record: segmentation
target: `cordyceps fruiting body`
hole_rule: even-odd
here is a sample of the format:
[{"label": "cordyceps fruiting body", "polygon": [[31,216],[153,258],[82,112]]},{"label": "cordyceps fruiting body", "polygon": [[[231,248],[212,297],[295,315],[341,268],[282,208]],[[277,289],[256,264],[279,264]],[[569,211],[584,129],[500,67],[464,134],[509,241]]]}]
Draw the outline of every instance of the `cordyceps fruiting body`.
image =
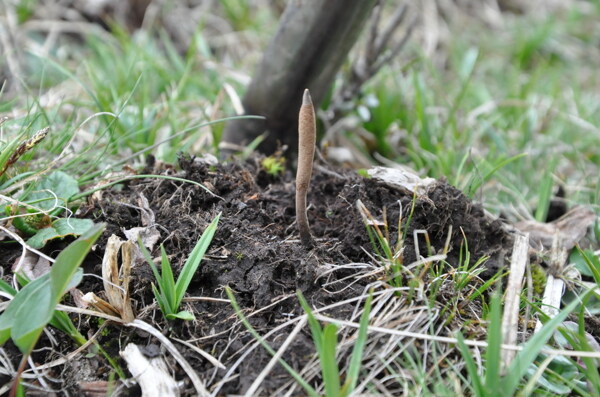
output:
[{"label": "cordyceps fruiting body", "polygon": [[298,129],[299,135],[298,162],[296,178],[296,219],[302,244],[308,247],[313,247],[313,242],[307,216],[307,194],[311,179],[316,139],[316,125],[315,114],[309,90],[305,89],[303,96],[302,105],[299,112],[299,118]]}]

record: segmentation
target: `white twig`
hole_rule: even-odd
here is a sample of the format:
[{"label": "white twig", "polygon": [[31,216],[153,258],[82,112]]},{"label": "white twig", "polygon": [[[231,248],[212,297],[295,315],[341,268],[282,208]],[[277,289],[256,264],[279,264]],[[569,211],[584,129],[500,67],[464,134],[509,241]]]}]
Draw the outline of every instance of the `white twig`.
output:
[{"label": "white twig", "polygon": [[[515,345],[517,342],[520,294],[521,295],[523,275],[529,259],[528,248],[529,250],[529,238],[528,234],[524,235],[516,234],[514,243],[508,282],[506,287],[505,302],[502,323],[502,339],[504,344],[509,345]],[[516,352],[512,350],[503,350],[501,356],[503,370],[509,367],[512,360],[514,359]]]},{"label": "white twig", "polygon": [[174,397],[178,397],[180,394],[177,382],[169,373],[165,361],[160,357],[149,359],[144,356],[137,345],[130,343],[119,353],[127,363],[129,370],[141,388],[143,396],[150,397],[160,397],[165,396]]}]

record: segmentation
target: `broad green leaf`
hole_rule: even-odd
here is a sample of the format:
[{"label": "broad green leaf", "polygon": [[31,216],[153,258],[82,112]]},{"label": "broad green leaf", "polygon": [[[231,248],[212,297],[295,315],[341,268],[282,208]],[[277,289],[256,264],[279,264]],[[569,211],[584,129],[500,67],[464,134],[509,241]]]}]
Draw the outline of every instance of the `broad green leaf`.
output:
[{"label": "broad green leaf", "polygon": [[185,293],[202,259],[212,240],[217,228],[217,227],[221,214],[220,212],[207,227],[184,265],[176,283],[176,302],[181,303]]},{"label": "broad green leaf", "polygon": [[33,348],[32,339],[34,344],[45,325],[52,318],[53,307],[51,307],[51,301],[50,276],[47,274],[28,284],[15,295],[4,312],[0,317],[0,341],[3,343],[8,339],[7,336],[11,337],[16,345],[23,353],[27,353]]},{"label": "broad green leaf", "polygon": [[6,322],[4,322],[0,321],[0,345],[4,345],[10,338],[10,335],[11,327],[8,326]]},{"label": "broad green leaf", "polygon": [[[24,286],[15,296],[5,311],[0,318],[0,342],[4,343],[8,339],[7,335],[11,337],[19,349],[24,353],[30,352],[46,324],[51,321],[55,313],[55,306],[60,300],[56,301],[52,301],[51,274],[46,274]],[[74,287],[81,281],[83,273],[80,268],[68,282],[66,289]]]},{"label": "broad green leaf", "polygon": [[48,241],[53,239],[62,238],[69,236],[78,236],[84,233],[94,225],[93,221],[89,219],[70,218],[70,219],[62,218],[57,220],[49,227],[41,229],[26,242],[33,248],[39,249],[45,246]]},{"label": "broad green leaf", "polygon": [[72,243],[59,254],[54,263],[50,272],[52,291],[53,307],[57,304],[67,289],[68,285],[95,242],[102,233],[105,227],[105,224],[97,224],[87,230],[82,236]]},{"label": "broad green leaf", "polygon": [[87,254],[92,245],[102,232],[104,225],[97,225],[93,230],[74,242],[62,251],[56,259],[49,273],[25,285],[22,290],[18,292],[8,306],[6,310],[0,317],[0,342],[5,343],[9,334],[17,347],[25,354],[29,353],[33,348],[43,329],[51,321],[56,306],[67,289],[76,285],[81,281],[82,271],[78,272],[79,266]]},{"label": "broad green leaf", "polygon": [[66,206],[68,199],[79,192],[79,188],[77,180],[71,176],[61,171],[54,171],[42,180],[36,188],[36,191],[33,192],[26,197],[28,202],[36,202],[35,205],[41,209],[48,210],[55,208],[57,206]]},{"label": "broad green leaf", "polygon": [[[77,329],[66,313],[55,310],[52,318],[50,321],[50,325],[66,333],[78,343],[81,345],[86,342],[86,340]],[[17,291],[5,281],[0,279],[0,291],[2,291],[13,296],[17,294]],[[24,277],[17,274],[19,279],[19,283],[23,286],[27,285],[30,281]],[[78,283],[82,276],[82,274],[78,274],[72,279]],[[7,336],[10,337],[10,332]]]}]

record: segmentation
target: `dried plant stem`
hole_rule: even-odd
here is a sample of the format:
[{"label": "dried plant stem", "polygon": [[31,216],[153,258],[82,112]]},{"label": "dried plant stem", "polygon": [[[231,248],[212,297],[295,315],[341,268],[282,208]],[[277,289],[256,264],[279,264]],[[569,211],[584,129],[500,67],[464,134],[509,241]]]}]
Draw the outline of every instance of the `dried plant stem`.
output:
[{"label": "dried plant stem", "polygon": [[299,134],[298,162],[296,180],[296,218],[302,244],[312,248],[313,244],[306,212],[307,202],[307,194],[311,179],[316,139],[316,127],[315,114],[309,90],[305,89],[299,115],[299,126],[298,130]]}]

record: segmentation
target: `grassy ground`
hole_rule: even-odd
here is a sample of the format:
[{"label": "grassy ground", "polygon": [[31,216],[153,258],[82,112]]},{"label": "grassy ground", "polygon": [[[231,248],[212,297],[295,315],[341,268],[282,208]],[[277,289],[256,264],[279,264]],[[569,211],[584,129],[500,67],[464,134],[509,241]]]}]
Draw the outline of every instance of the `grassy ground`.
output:
[{"label": "grassy ground", "polygon": [[[496,12],[491,20],[456,9],[439,22],[440,37],[420,25],[399,57],[366,84],[353,109],[343,117],[360,122],[340,133],[356,145],[353,150],[374,162],[396,162],[411,167],[421,175],[445,179],[481,203],[493,214],[513,222],[525,219],[544,220],[551,197],[560,187],[569,208],[585,204],[598,214],[600,158],[600,55],[597,40],[600,29],[600,7],[597,2],[572,1],[557,8],[519,14]],[[176,39],[169,21],[157,20],[152,28],[129,34],[123,26],[114,26],[111,34],[91,23],[82,25],[76,33],[50,33],[62,27],[36,14],[35,2],[20,2],[17,8],[7,8],[18,15],[11,37],[4,28],[4,53],[0,64],[6,75],[21,78],[6,85],[0,95],[0,116],[10,118],[1,127],[2,166],[21,143],[46,126],[51,128],[45,139],[20,157],[0,179],[0,198],[8,205],[34,186],[35,175],[53,167],[73,177],[85,190],[121,171],[124,165],[138,168],[150,152],[164,162],[174,163],[179,152],[198,154],[209,152],[217,155],[223,124],[205,126],[208,122],[236,115],[236,102],[242,95],[261,50],[274,30],[279,12],[276,7],[253,7],[225,0],[207,11],[198,29],[192,27],[188,46]],[[412,354],[409,346],[387,365],[387,376],[399,378],[406,394],[463,395],[504,395],[499,389],[510,390],[506,380],[517,382],[522,395],[549,395],[553,393],[599,394],[598,351],[587,361],[541,357],[524,372],[515,369],[502,378],[494,367],[499,355],[491,347],[471,362],[465,346],[463,360],[456,364],[457,353],[442,342],[431,342],[429,355]],[[491,329],[500,329],[499,316],[492,301],[485,302]],[[597,249],[600,229],[596,221],[586,239],[592,249]],[[597,313],[597,301],[588,302],[588,313]],[[489,331],[490,344],[499,344],[498,334]],[[448,355],[460,371],[446,368]],[[582,350],[595,351],[592,346],[572,342]],[[368,389],[381,392],[375,379]],[[424,326],[422,334],[437,332]]]}]

